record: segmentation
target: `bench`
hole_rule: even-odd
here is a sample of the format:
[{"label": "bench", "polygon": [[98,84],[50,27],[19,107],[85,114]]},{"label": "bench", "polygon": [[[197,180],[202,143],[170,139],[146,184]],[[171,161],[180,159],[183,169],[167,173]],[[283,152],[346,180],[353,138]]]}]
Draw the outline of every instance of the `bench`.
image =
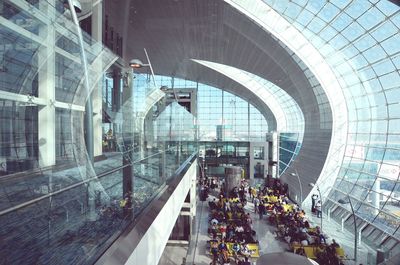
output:
[{"label": "bench", "polygon": [[[308,258],[312,259],[316,259],[317,258],[316,256],[320,250],[317,246],[303,246],[299,244],[292,244],[291,246],[293,249],[293,253],[297,253],[300,248],[303,248],[305,253],[307,257]],[[339,247],[337,247],[336,250],[336,254],[338,258],[342,260],[346,258],[346,256],[343,248]]]},{"label": "bench", "polygon": [[[245,244],[249,252],[249,257],[254,258],[258,258],[260,257],[259,250],[259,245],[256,243],[249,243]],[[233,252],[232,248],[234,243],[228,242],[226,242],[226,243],[228,250],[228,256],[231,257],[233,256]],[[211,249],[211,242],[216,242],[212,240],[206,242],[209,244],[208,250],[209,248],[209,254],[212,254]],[[245,255],[240,254],[243,256]],[[219,245],[219,242],[218,243]]]}]

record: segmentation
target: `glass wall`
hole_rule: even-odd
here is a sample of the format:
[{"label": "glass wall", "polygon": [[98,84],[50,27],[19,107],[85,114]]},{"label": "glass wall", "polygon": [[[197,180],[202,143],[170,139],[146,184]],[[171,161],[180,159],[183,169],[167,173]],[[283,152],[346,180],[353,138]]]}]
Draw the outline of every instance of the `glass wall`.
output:
[{"label": "glass wall", "polygon": [[[332,2],[310,1],[308,5],[304,6],[294,3],[283,7],[279,2],[271,3],[273,7],[294,23],[297,28],[303,32],[320,51],[332,67],[337,77],[343,85],[348,109],[348,130],[347,145],[343,162],[339,175],[330,198],[334,204],[341,198],[349,194],[356,205],[357,216],[372,223],[380,229],[400,239],[397,232],[400,225],[399,216],[400,206],[398,185],[400,168],[399,163],[400,145],[397,135],[400,131],[399,111],[398,107],[400,100],[400,80],[398,59],[400,50],[398,33],[400,26],[400,7],[389,1],[370,1]],[[343,207],[350,210],[348,205]]]},{"label": "glass wall", "polygon": [[[327,94],[334,114],[333,129],[335,134],[331,154],[341,154],[340,168],[337,166],[336,159],[331,155],[326,164],[326,173],[322,174],[319,181],[331,190],[325,207],[335,209],[334,216],[344,217],[351,230],[350,205],[338,205],[338,200],[350,196],[360,222],[365,224],[363,231],[365,239],[377,245],[400,252],[391,241],[390,236],[396,241],[400,241],[399,232],[400,223],[398,192],[400,171],[399,162],[399,118],[400,87],[399,62],[400,48],[399,44],[400,7],[392,1],[383,0],[373,1],[317,1],[286,1],[264,0],[264,4],[250,6],[250,0],[245,5],[248,13],[261,19],[264,27],[270,30],[307,64],[318,79]],[[262,14],[257,10],[264,10],[268,7],[268,12]],[[279,27],[272,27],[278,21]]]},{"label": "glass wall", "polygon": [[209,86],[199,84],[198,93],[198,116],[197,123],[199,127],[199,141],[212,141],[216,140],[221,141],[265,141],[268,130],[268,126],[264,116],[254,107],[239,97],[225,91]]},{"label": "glass wall", "polygon": [[196,88],[197,92],[197,113],[196,126],[198,129],[198,141],[265,141],[268,130],[268,125],[266,120],[259,110],[243,99],[228,92],[208,85],[188,80],[164,76],[155,76],[156,82],[160,85],[164,85],[175,89]]},{"label": "glass wall", "polygon": [[[214,87],[188,80],[163,76],[155,76],[156,82],[161,85],[170,86],[176,89],[184,89],[197,88],[197,111],[198,115],[195,127],[197,128],[199,141],[214,141],[219,142],[224,141],[228,142],[233,141],[253,142],[266,141],[266,134],[268,131],[267,121],[260,111],[249,103],[238,97],[230,93]],[[303,114],[294,99],[281,89],[272,83],[248,72],[228,66],[224,66],[219,64],[201,61],[206,65],[209,63],[214,67],[221,66],[224,71],[230,71],[237,76],[242,75],[246,78],[246,83],[252,85],[253,89],[257,89],[257,93],[264,95],[263,90],[269,91],[276,99],[275,104],[282,108],[284,117],[279,120],[288,121],[283,128],[286,128],[284,132],[279,132],[279,174],[282,175],[299,152],[301,144],[304,127],[304,119]],[[229,143],[221,143],[220,148],[212,149],[215,157],[223,157],[227,155],[224,150]],[[136,85],[145,80],[150,81],[150,75],[143,74],[138,77]],[[211,156],[206,151],[211,152],[211,149],[205,149],[199,146],[199,151],[201,156]],[[262,97],[269,104],[273,104],[271,97],[267,98]],[[237,157],[237,149],[232,149],[232,157]],[[249,157],[248,150],[242,152],[244,157]],[[138,93],[143,93],[138,87]]]},{"label": "glass wall", "polygon": [[280,133],[279,136],[279,175],[282,175],[285,171],[290,165],[291,162],[295,160],[299,152],[301,147],[301,143],[298,138],[299,138],[299,134],[295,133]]},{"label": "glass wall", "polygon": [[[73,22],[70,10],[64,1],[21,1],[0,1],[0,132],[0,256],[2,264],[92,264],[97,258],[127,226],[136,220],[143,210],[175,174],[177,170],[196,150],[196,144],[182,144],[182,140],[195,142],[193,116],[177,104],[162,107],[163,93],[138,75],[138,87],[134,88],[132,72],[116,68],[109,70],[118,57],[90,36],[83,32],[83,43],[79,42],[78,29]],[[89,139],[93,139],[94,159],[88,156]],[[170,120],[162,128],[159,119]],[[92,99],[92,114],[86,104]],[[93,118],[93,127],[84,117]],[[102,23],[101,19],[92,23]],[[139,93],[132,93],[135,88]]]},{"label": "glass wall", "polygon": [[[245,87],[263,101],[267,108],[271,110],[274,121],[269,121],[276,124],[275,130],[280,133],[279,158],[280,161],[279,174],[283,174],[293,160],[294,160],[300,149],[304,133],[304,116],[297,102],[284,90],[275,84],[249,72],[231,66],[203,60],[192,60],[218,72],[226,76]],[[249,119],[251,121],[251,130],[259,131],[262,124],[258,121],[258,117],[253,115],[254,112],[258,113],[258,109],[250,108]],[[327,104],[327,99],[323,95],[319,95],[319,101],[323,104]],[[250,132],[249,141],[261,141],[257,137],[253,139]],[[223,125],[217,127],[217,132],[222,133]],[[328,127],[326,124],[330,123],[324,119],[324,127]],[[221,138],[217,134],[217,139]]]}]

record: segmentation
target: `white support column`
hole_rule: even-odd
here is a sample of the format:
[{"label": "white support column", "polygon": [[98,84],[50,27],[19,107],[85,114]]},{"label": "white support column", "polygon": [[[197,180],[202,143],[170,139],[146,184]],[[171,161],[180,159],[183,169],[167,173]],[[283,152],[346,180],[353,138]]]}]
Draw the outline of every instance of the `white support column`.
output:
[{"label": "white support column", "polygon": [[332,220],[330,219],[331,215],[332,207],[330,207],[327,212],[328,217],[328,221]]},{"label": "white support column", "polygon": [[345,220],[343,217],[341,220],[341,232],[344,232],[344,224]]},{"label": "white support column", "polygon": [[372,205],[376,208],[374,208],[374,213],[372,214],[376,215],[379,214],[380,204],[380,180],[378,177],[375,181],[374,186],[373,184],[372,191],[373,191],[371,194]]},{"label": "white support column", "polygon": [[[39,65],[43,66],[38,71],[38,97],[46,102],[46,105],[39,109],[38,119],[39,155],[39,163],[40,167],[43,167],[55,165],[56,161],[55,130],[55,108],[54,104],[55,100],[55,54],[54,50],[55,46],[55,30],[52,24],[41,27],[39,31],[39,36],[45,40],[39,49],[37,61]],[[41,1],[39,7],[50,18],[55,19],[54,11],[50,9],[51,4],[46,2]],[[55,1],[50,1],[54,4]]]},{"label": "white support column", "polygon": [[[102,134],[103,136],[102,126],[102,78],[95,87],[92,93],[93,110],[94,114],[93,119],[93,131],[94,153],[94,157],[102,155]],[[97,41],[102,42],[102,18],[103,14],[102,9],[103,5],[103,1],[100,1],[97,5],[93,7],[92,18],[92,37]],[[98,71],[102,71],[102,66],[100,63],[99,66],[96,70]]]},{"label": "white support column", "polygon": [[[196,187],[197,181],[197,175],[198,175],[197,171],[198,167],[196,167],[195,170],[195,174],[193,174],[191,182],[190,195],[190,209],[192,216],[192,217],[196,216],[196,193],[197,185]],[[197,165],[198,162],[197,159],[192,163]]]},{"label": "white support column", "polygon": [[358,232],[358,236],[357,234],[358,238],[358,247],[360,247],[362,243],[362,229],[359,229]]},{"label": "white support column", "polygon": [[94,88],[94,89],[91,96],[92,96],[93,108],[94,115],[93,116],[93,133],[94,153],[94,157],[102,155],[102,137],[103,133],[102,128],[102,91],[101,80]]},{"label": "white support column", "polygon": [[[195,220],[197,205],[196,195],[197,185],[198,167],[197,166],[193,169],[196,171],[192,175],[190,193],[190,232],[189,241],[191,241],[193,236],[195,235]],[[197,165],[198,161],[197,159],[192,163],[196,165]]]},{"label": "white support column", "polygon": [[[272,145],[273,150],[272,153],[272,157],[273,161],[277,161],[276,166],[275,164],[272,168],[272,173],[273,178],[279,178],[279,136],[277,132],[273,132],[272,135],[273,144]],[[305,199],[303,198],[302,198],[303,200]]]}]

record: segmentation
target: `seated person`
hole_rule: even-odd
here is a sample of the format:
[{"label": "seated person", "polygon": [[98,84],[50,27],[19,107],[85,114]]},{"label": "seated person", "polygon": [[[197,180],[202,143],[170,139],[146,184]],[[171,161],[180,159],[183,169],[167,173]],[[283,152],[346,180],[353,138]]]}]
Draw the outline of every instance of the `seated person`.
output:
[{"label": "seated person", "polygon": [[229,256],[227,244],[226,244],[224,239],[223,238],[218,247],[219,250],[222,255],[222,256],[224,263],[227,263],[229,259],[229,257],[227,256]]},{"label": "seated person", "polygon": [[215,217],[210,221],[211,225],[218,225],[219,222]]},{"label": "seated person", "polygon": [[218,200],[217,205],[218,209],[223,209],[224,207],[224,199],[222,195],[221,194],[219,201]]},{"label": "seated person", "polygon": [[326,244],[326,240],[324,235],[321,233],[318,235],[319,239],[319,243],[322,244]]},{"label": "seated person", "polygon": [[217,208],[216,200],[214,197],[213,201],[208,202],[210,210],[211,209],[212,210]]},{"label": "seated person", "polygon": [[338,248],[341,246],[334,240],[336,239],[332,239],[332,242],[330,246],[332,246],[334,248]]},{"label": "seated person", "polygon": [[247,257],[251,256],[251,252],[247,245],[248,244],[243,244],[242,243],[240,252],[243,256]]},{"label": "seated person", "polygon": [[311,245],[312,245],[316,243],[315,238],[315,237],[308,234],[307,235],[307,240],[310,246]]},{"label": "seated person", "polygon": [[307,240],[305,238],[304,240],[300,240],[302,241],[300,242],[302,246],[308,246],[309,245]]},{"label": "seated person", "polygon": [[252,220],[250,214],[251,213],[247,213],[246,216],[246,222],[249,226],[250,225],[252,224]]},{"label": "seated person", "polygon": [[235,230],[233,226],[231,225],[230,224],[227,228],[227,236],[228,240],[232,240],[234,238],[235,234]]},{"label": "seated person", "polygon": [[244,227],[240,224],[235,228],[235,232],[238,234],[240,234],[244,232]]},{"label": "seated person", "polygon": [[225,204],[224,209],[226,211],[231,211],[231,207],[229,199]]},{"label": "seated person", "polygon": [[214,238],[215,237],[216,237],[218,229],[218,226],[215,224],[213,224],[210,229],[210,231]]},{"label": "seated person", "polygon": [[228,220],[232,220],[233,216],[233,213],[231,211],[227,211],[226,214],[227,221]]},{"label": "seated person", "polygon": [[226,224],[221,224],[219,228],[219,232],[221,233],[221,237],[224,238],[226,238],[226,234],[227,228]]},{"label": "seated person", "polygon": [[227,245],[225,241],[225,239],[221,239],[223,240],[219,243],[218,248],[218,250],[222,252],[224,250],[228,251],[228,249]]},{"label": "seated person", "polygon": [[251,264],[248,259],[248,257],[244,257],[246,258],[244,260],[239,262],[238,265],[251,265]]},{"label": "seated person", "polygon": [[305,233],[309,232],[308,231],[306,227],[302,227],[301,229],[300,227],[300,232]]},{"label": "seated person", "polygon": [[212,256],[213,254],[213,259],[216,260],[218,256],[218,242],[217,240],[214,240],[210,241],[210,249]]},{"label": "seated person", "polygon": [[322,245],[319,245],[316,251],[316,255],[317,259],[315,260],[320,264],[331,264],[330,261],[330,259],[325,249]]},{"label": "seated person", "polygon": [[234,242],[234,244],[232,246],[233,256],[235,257],[235,261],[236,260],[239,254],[240,250],[240,248],[241,248],[239,243],[238,242]]}]

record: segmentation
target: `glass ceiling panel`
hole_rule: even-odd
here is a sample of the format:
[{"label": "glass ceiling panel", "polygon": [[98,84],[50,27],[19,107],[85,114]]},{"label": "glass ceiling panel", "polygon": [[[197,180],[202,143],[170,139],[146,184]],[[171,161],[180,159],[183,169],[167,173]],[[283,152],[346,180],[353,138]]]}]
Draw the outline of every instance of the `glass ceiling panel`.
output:
[{"label": "glass ceiling panel", "polygon": [[[398,120],[390,120],[396,116],[386,112],[382,112],[374,106],[384,106],[388,104],[399,104],[400,85],[399,66],[392,63],[392,57],[398,56],[400,51],[400,37],[398,33],[400,26],[394,19],[399,13],[399,7],[387,1],[379,1],[376,6],[364,1],[352,1],[348,6],[340,5],[341,11],[325,1],[309,1],[308,5],[305,4],[303,13],[314,14],[313,18],[309,17],[310,22],[306,26],[308,41],[315,47],[319,47],[321,38],[325,41],[329,40],[329,33],[340,31],[339,35],[330,40],[328,44],[335,52],[335,64],[330,64],[330,60],[326,62],[335,73],[336,77],[342,85],[342,89],[347,90],[351,93],[344,93],[348,105],[355,104],[356,109],[348,111],[357,111],[357,115],[348,114],[355,123],[348,128],[355,132],[367,132],[383,134],[399,131]],[[368,157],[375,156],[377,163],[387,163],[380,172],[372,172],[379,176],[394,171],[399,172],[399,161],[393,161],[393,153],[400,154],[400,145],[398,141],[394,142],[381,143],[383,148],[388,148],[384,156],[377,156],[371,148]],[[304,22],[303,17],[286,13],[280,14],[299,30],[303,30]],[[350,163],[350,168],[359,167],[362,174],[368,167],[361,167],[367,157],[367,153],[361,153],[361,159],[352,156],[355,163]],[[361,200],[363,195],[368,192],[368,188],[357,187],[359,192],[352,194]],[[353,143],[362,143],[367,148],[373,142],[364,142],[363,138],[359,137],[354,139]],[[327,22],[334,20],[319,34],[321,25],[319,18]],[[384,209],[390,214],[399,210],[399,207],[389,207]],[[375,224],[382,225],[382,217],[374,219]],[[264,0],[264,2],[274,8],[273,1]],[[378,93],[381,87],[388,92]],[[339,4],[335,0],[332,4]],[[378,216],[387,216],[382,213]],[[386,230],[390,233],[394,230]],[[371,115],[367,115],[370,111]]]},{"label": "glass ceiling panel", "polygon": [[[224,0],[252,19],[283,42],[303,60],[318,79],[326,93],[333,111],[334,127],[333,144],[339,132],[346,134],[351,132],[358,137],[348,137],[349,143],[364,147],[353,154],[346,153],[349,159],[355,161],[348,166],[360,173],[371,173],[375,176],[383,176],[391,173],[398,176],[400,171],[400,143],[398,138],[387,138],[388,133],[399,133],[396,107],[391,111],[392,107],[400,104],[398,97],[400,93],[399,59],[400,47],[400,6],[386,0],[376,1],[376,5],[368,1],[330,1],[312,0],[301,3],[297,1],[287,3],[285,9],[302,8],[302,12],[282,12],[282,7],[276,8],[278,1],[264,0],[257,2],[246,0]],[[394,232],[399,223],[399,216],[394,214],[400,211],[400,206],[384,207],[376,219],[368,219],[387,233],[400,239]],[[371,172],[371,167],[365,167],[368,147],[378,145],[389,154],[375,157],[374,161],[378,166],[375,172]],[[335,169],[327,158],[325,170],[318,181],[323,183]],[[363,192],[358,192],[355,199],[362,201],[364,195],[371,191],[365,187]],[[367,214],[368,207],[361,207],[358,213],[361,217]],[[383,229],[384,225],[391,226],[392,229]],[[377,154],[368,153],[368,157],[373,157]],[[396,159],[392,157],[393,152],[397,154]],[[331,143],[331,150],[336,149]],[[330,32],[333,38],[328,38]],[[337,119],[341,114],[343,119]],[[350,118],[352,123],[346,123]]]}]

